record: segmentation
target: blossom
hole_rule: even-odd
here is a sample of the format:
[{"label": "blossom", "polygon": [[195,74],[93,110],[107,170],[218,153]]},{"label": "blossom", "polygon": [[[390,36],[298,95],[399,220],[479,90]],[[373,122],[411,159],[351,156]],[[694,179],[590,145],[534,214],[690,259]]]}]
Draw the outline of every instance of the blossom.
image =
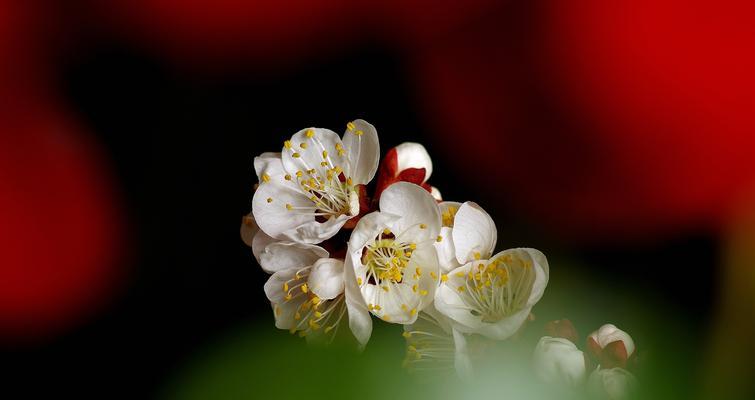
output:
[{"label": "blossom", "polygon": [[622,367],[626,367],[628,358],[632,356],[635,350],[635,345],[630,335],[611,324],[605,324],[600,329],[588,335],[587,344],[587,348],[590,353],[600,364],[603,368]]},{"label": "blossom", "polygon": [[636,378],[627,370],[620,368],[599,368],[593,371],[588,380],[588,391],[594,398],[610,400],[624,400],[629,398],[637,384]]},{"label": "blossom", "polygon": [[[313,263],[297,267],[282,269],[274,273],[268,280],[264,286],[264,290],[273,308],[276,328],[285,329],[311,340],[331,340],[337,332],[340,323],[346,314],[343,274],[343,261],[331,258],[318,258]],[[306,251],[290,249],[304,253]],[[309,256],[316,257],[315,253]]]},{"label": "blossom", "polygon": [[492,255],[497,241],[497,231],[493,219],[480,206],[473,202],[460,203],[448,202],[441,202],[439,206],[441,211],[442,223],[440,238],[436,245],[441,268],[445,273],[473,260],[488,259]]},{"label": "blossom", "polygon": [[440,278],[437,255],[433,246],[440,230],[440,213],[435,201],[429,193],[417,185],[399,181],[387,188],[382,194],[379,201],[379,210],[366,215],[359,220],[350,237],[346,258],[346,294],[353,293],[347,300],[351,325],[361,343],[366,343],[372,330],[369,312],[387,322],[410,324],[416,321],[419,312],[431,303]]},{"label": "blossom", "polygon": [[482,259],[467,263],[443,275],[435,299],[435,307],[443,314],[452,320],[455,328],[464,333],[475,333],[497,340],[504,340],[516,333],[528,317],[532,308],[541,298],[548,281],[549,270],[546,258],[540,251],[529,248],[515,248],[498,253],[488,260]]},{"label": "blossom", "polygon": [[421,312],[414,324],[404,325],[403,337],[406,339],[407,351],[403,366],[415,371],[430,370],[434,371],[440,368],[453,368],[461,378],[468,379],[472,376],[472,367],[466,336],[453,328],[450,322],[431,305]]},{"label": "blossom", "polygon": [[563,385],[568,387],[575,388],[584,381],[586,373],[586,363],[585,356],[572,341],[562,338],[545,336],[541,338],[535,348],[533,358],[533,365],[535,373],[543,382]]},{"label": "blossom", "polygon": [[252,212],[260,229],[272,238],[297,242],[317,244],[333,236],[351,219],[357,216],[366,205],[366,192],[364,187],[375,175],[379,159],[379,145],[375,128],[364,120],[356,120],[349,123],[342,139],[334,132],[320,128],[309,128],[301,130],[285,141],[281,153],[265,153],[255,158],[254,165],[260,184],[253,197]]}]

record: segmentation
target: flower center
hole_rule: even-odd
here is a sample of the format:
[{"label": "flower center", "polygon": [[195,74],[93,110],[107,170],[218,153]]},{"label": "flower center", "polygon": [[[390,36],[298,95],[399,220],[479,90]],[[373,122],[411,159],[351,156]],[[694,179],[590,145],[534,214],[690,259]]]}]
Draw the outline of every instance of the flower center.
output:
[{"label": "flower center", "polygon": [[[312,202],[316,213],[322,216],[337,216],[345,214],[354,215],[358,212],[358,197],[350,177],[343,180],[343,175],[338,176],[334,176],[337,170],[335,168],[328,169],[324,177],[319,174],[316,170],[310,169],[298,179],[300,188],[308,197]],[[353,209],[354,203],[354,198],[356,198],[356,210]]]},{"label": "flower center", "polygon": [[491,323],[496,322],[524,308],[529,297],[535,277],[531,262],[509,255],[505,255],[489,261],[487,265],[481,262],[472,266],[467,274],[459,273],[458,277],[464,277],[464,284],[457,287],[457,289],[465,299],[467,304],[471,307],[470,311],[473,315],[482,317],[482,321]]},{"label": "flower center", "polygon": [[392,283],[401,283],[404,278],[404,272],[408,265],[411,258],[412,251],[416,249],[416,244],[412,243],[406,243],[397,241],[392,233],[386,229],[371,243],[367,245],[363,251],[362,258],[362,264],[367,266],[367,281],[378,285],[385,281]]},{"label": "flower center", "polygon": [[442,226],[447,227],[453,227],[454,223],[454,219],[457,212],[458,208],[454,206],[449,206],[444,209],[441,214],[442,220]]},{"label": "flower center", "polygon": [[[306,267],[296,272],[295,277],[283,283],[282,288],[285,293],[284,302],[297,305],[293,316],[294,325],[289,332],[293,334],[297,332],[301,337],[320,332],[335,335],[339,324],[346,311],[343,293],[331,300],[325,300],[321,299],[311,291],[306,283],[311,267]],[[274,310],[276,316],[280,316],[282,312],[280,305],[275,305]]]}]

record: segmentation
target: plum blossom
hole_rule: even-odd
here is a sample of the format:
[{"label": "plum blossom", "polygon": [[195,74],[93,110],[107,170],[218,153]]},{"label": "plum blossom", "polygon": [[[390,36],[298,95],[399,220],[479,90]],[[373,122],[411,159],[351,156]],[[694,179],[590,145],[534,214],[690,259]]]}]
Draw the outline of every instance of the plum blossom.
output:
[{"label": "plum blossom", "polygon": [[350,324],[360,342],[364,344],[369,338],[372,327],[369,312],[387,322],[405,324],[415,323],[419,313],[431,303],[440,278],[438,260],[433,244],[437,239],[440,228],[440,213],[435,201],[427,191],[415,184],[399,182],[388,187],[382,194],[379,201],[379,210],[362,217],[352,232],[346,257],[346,290]]},{"label": "plum blossom", "polygon": [[274,239],[313,244],[319,243],[333,236],[351,219],[357,217],[366,205],[365,185],[375,176],[379,159],[379,145],[375,128],[364,120],[356,120],[348,124],[343,139],[329,129],[315,128],[303,129],[284,142],[281,153],[265,153],[255,158],[254,165],[260,184],[253,197],[252,211],[259,228]]},{"label": "plum blossom", "polygon": [[490,258],[469,262],[443,275],[435,299],[435,307],[443,314],[452,320],[455,328],[464,333],[476,333],[495,340],[504,340],[515,334],[527,319],[532,308],[542,296],[548,281],[549,270],[546,258],[540,251],[529,248],[516,248],[500,252]]}]

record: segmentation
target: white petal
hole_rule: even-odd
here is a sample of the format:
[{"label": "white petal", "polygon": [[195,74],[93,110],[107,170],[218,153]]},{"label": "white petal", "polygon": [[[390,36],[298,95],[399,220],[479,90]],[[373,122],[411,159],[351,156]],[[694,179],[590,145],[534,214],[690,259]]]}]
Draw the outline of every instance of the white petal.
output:
[{"label": "white petal", "polygon": [[331,258],[321,258],[314,263],[310,272],[308,280],[309,289],[320,298],[327,300],[333,299],[344,292],[344,261]]},{"label": "white petal", "polygon": [[[260,156],[255,157],[253,162],[258,181],[263,182],[268,179],[275,180],[282,178],[285,174],[285,173],[281,159],[281,153],[266,152],[261,154]],[[268,178],[262,178],[265,174]]]},{"label": "white petal", "polygon": [[372,322],[369,311],[358,287],[351,258],[347,258],[345,262],[344,272],[345,294],[345,299],[349,321],[349,327],[362,348],[367,344],[370,338],[372,330]]},{"label": "white petal", "polygon": [[298,299],[294,299],[290,301],[285,301],[286,292],[284,292],[282,285],[295,277],[297,269],[288,269],[274,273],[267,281],[264,286],[265,293],[268,299],[272,304],[275,318],[275,324],[278,329],[290,329],[294,327],[294,315],[303,301],[303,296]]},{"label": "white petal", "polygon": [[[256,222],[263,231],[270,236],[277,239],[284,239],[288,238],[287,232],[294,231],[300,226],[309,222],[315,222],[315,216],[304,214],[296,209],[296,207],[311,207],[312,203],[305,195],[292,189],[278,180],[271,179],[269,182],[260,184],[253,197],[252,209]],[[295,209],[288,210],[287,205]]]},{"label": "white petal", "polygon": [[472,364],[468,348],[466,338],[463,333],[453,328],[452,333],[455,349],[454,364],[455,370],[461,379],[465,381],[471,381],[474,375],[473,372]]},{"label": "white petal", "polygon": [[527,252],[530,256],[533,262],[533,267],[536,273],[535,278],[528,302],[529,307],[535,304],[541,299],[549,280],[549,267],[547,259],[543,253],[536,249],[530,248],[513,249]]},{"label": "white petal", "polygon": [[635,345],[630,335],[624,331],[611,324],[604,324],[599,330],[594,332],[589,335],[601,348],[605,348],[609,344],[616,341],[623,341],[627,353],[627,357],[631,356],[635,350]]},{"label": "white petal", "polygon": [[410,168],[425,168],[425,177],[423,183],[429,179],[433,171],[432,161],[426,149],[421,144],[412,142],[406,142],[396,146],[397,160],[397,168],[399,173],[404,170]]},{"label": "white petal", "polygon": [[630,398],[637,384],[636,378],[629,372],[621,368],[615,368],[611,369],[599,369],[594,371],[589,377],[588,386],[589,392],[596,398],[611,400],[624,400]]},{"label": "white petal", "polygon": [[277,241],[267,245],[260,255],[260,265],[267,273],[273,273],[288,269],[292,269],[297,270],[314,264],[318,259],[328,257],[328,252],[319,246],[300,243]]},{"label": "white petal", "polygon": [[464,332],[472,332],[480,328],[482,322],[480,317],[472,315],[459,293],[451,285],[455,283],[458,285],[456,274],[460,274],[466,275],[472,267],[471,262],[453,270],[448,273],[449,281],[441,284],[437,289],[434,299],[434,305],[437,310],[452,321],[454,326]]},{"label": "white petal", "polygon": [[277,240],[271,237],[261,230],[258,230],[253,239],[251,245],[254,256],[259,265],[261,262],[261,256],[263,252],[268,245],[277,241]]},{"label": "white petal", "polygon": [[243,241],[247,246],[252,247],[253,240],[259,229],[258,225],[254,219],[252,212],[243,217],[240,229],[240,235]]},{"label": "white petal", "polygon": [[443,239],[439,242],[434,243],[438,256],[440,268],[442,272],[447,272],[460,266],[459,262],[457,261],[452,234],[452,228],[445,226],[441,228],[439,236]]},{"label": "white petal", "polygon": [[353,126],[353,130],[349,129],[344,133],[343,142],[349,162],[349,173],[352,179],[355,184],[366,184],[372,180],[377,170],[379,161],[380,153],[378,137],[375,127],[364,120],[359,119],[352,122]]},{"label": "white petal", "polygon": [[418,185],[405,182],[397,182],[388,187],[381,195],[379,203],[381,212],[385,212],[402,217],[391,226],[392,232],[398,232],[397,236],[407,234],[409,239],[418,238],[416,239],[436,238],[440,230],[441,222],[440,213],[437,203],[429,193]]},{"label": "white petal", "polygon": [[307,243],[319,243],[332,237],[341,230],[341,227],[352,217],[344,214],[337,217],[332,217],[324,222],[319,222],[313,219],[281,233],[283,238],[293,241]]},{"label": "white petal", "polygon": [[533,359],[533,367],[538,378],[547,383],[554,384],[559,384],[574,388],[578,386],[584,381],[586,373],[586,366],[584,354],[569,339],[546,337],[541,338],[534,350]]},{"label": "white petal", "polygon": [[[305,128],[294,134],[290,140],[290,148],[284,147],[282,151],[282,160],[284,168],[292,177],[296,175],[297,171],[301,171],[305,173],[309,170],[314,169],[322,177],[326,176],[326,169],[339,166],[347,171],[347,162],[345,156],[339,156],[337,147],[343,146],[341,140],[336,133],[330,130],[321,128]],[[328,166],[321,166],[322,161],[329,162]],[[325,158],[323,151],[325,151]]]},{"label": "white petal", "polygon": [[[478,259],[489,259],[495,247],[497,239],[497,232],[495,224],[490,216],[479,206],[473,202],[465,202],[459,208],[456,214],[454,221],[453,237],[457,260],[462,264]],[[474,257],[477,252],[480,257]]]},{"label": "white petal", "polygon": [[401,217],[383,212],[376,211],[366,215],[361,218],[353,230],[348,243],[349,253],[354,255],[358,261],[361,257],[362,249],[376,238],[380,232],[390,225],[394,223]]}]

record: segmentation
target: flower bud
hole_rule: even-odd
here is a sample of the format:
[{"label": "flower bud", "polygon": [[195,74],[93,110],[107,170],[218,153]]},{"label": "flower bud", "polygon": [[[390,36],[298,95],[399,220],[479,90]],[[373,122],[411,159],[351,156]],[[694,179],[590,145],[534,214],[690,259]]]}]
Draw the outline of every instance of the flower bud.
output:
[{"label": "flower bud", "polygon": [[594,371],[590,376],[588,380],[588,391],[592,397],[597,399],[612,400],[622,400],[630,398],[630,396],[637,384],[636,378],[629,372],[621,368],[613,368],[609,369],[599,369]]},{"label": "flower bud", "polygon": [[563,338],[555,338],[547,336],[541,338],[535,349],[533,357],[533,366],[537,377],[545,383],[564,385],[570,387],[575,387],[583,382],[586,374],[586,364],[583,352],[579,350],[573,342]]},{"label": "flower bud", "polygon": [[600,364],[602,368],[626,367],[628,358],[631,357],[635,350],[635,345],[630,335],[611,324],[606,324],[599,329],[588,336],[587,343],[587,347],[590,353]]},{"label": "flower bud", "polygon": [[569,319],[562,319],[549,322],[546,324],[545,329],[547,334],[552,337],[564,338],[576,344],[578,336],[575,328]]},{"label": "flower bud", "polygon": [[396,177],[404,171],[411,168],[418,169],[424,169],[425,173],[422,183],[426,182],[432,174],[432,161],[427,151],[421,144],[412,142],[405,142],[395,147],[397,162]]}]

